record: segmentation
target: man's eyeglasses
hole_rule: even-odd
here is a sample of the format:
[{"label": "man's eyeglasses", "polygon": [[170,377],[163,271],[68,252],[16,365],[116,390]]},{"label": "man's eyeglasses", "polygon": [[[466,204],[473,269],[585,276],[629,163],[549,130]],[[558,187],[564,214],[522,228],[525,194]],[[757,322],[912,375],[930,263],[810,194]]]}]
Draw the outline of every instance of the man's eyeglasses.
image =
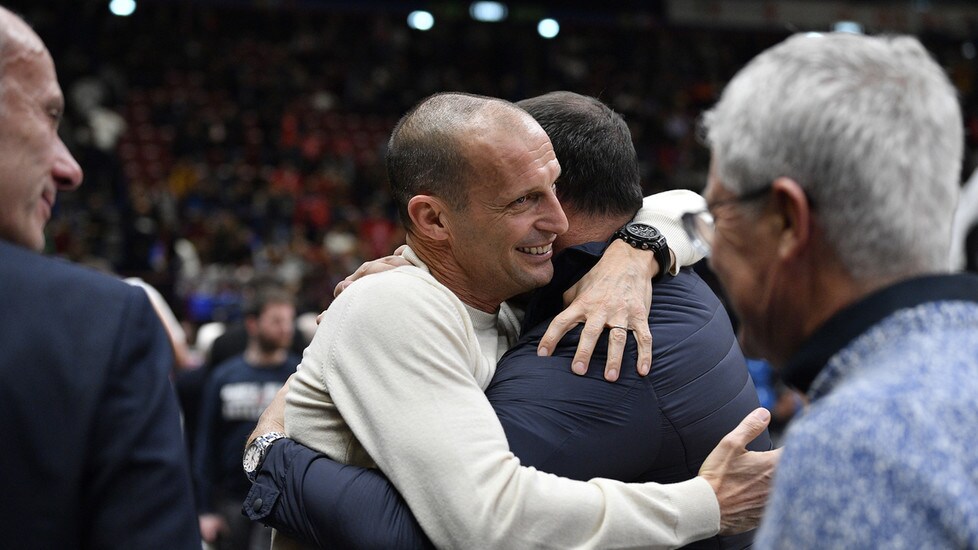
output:
[{"label": "man's eyeglasses", "polygon": [[727,204],[744,203],[759,199],[767,195],[772,190],[772,183],[758,189],[736,197],[720,200],[708,205],[702,210],[684,213],[681,220],[695,250],[704,256],[709,256],[712,250],[715,233],[715,221],[711,211],[716,208]]}]

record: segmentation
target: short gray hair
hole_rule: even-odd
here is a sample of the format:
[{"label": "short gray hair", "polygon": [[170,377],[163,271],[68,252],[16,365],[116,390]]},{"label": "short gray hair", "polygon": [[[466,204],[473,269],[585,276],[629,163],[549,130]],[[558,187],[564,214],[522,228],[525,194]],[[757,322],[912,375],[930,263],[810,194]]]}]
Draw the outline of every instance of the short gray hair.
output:
[{"label": "short gray hair", "polygon": [[757,56],[731,80],[717,105],[703,116],[702,125],[711,150],[717,177],[731,191],[740,195],[761,188],[779,177],[791,177],[802,186],[815,208],[817,219],[842,263],[857,280],[904,277],[922,273],[947,270],[951,224],[958,190],[963,148],[963,122],[956,92],[945,74],[916,38],[904,36],[876,37],[834,33],[822,35],[795,35]]}]

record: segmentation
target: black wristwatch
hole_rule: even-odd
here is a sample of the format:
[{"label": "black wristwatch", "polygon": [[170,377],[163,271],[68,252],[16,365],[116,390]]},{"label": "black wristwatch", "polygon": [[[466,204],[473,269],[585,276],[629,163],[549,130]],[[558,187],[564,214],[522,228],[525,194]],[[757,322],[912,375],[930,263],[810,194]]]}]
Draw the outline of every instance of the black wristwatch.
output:
[{"label": "black wristwatch", "polygon": [[629,222],[614,233],[612,239],[622,239],[628,244],[635,248],[652,251],[659,266],[659,273],[653,278],[653,282],[659,281],[671,268],[671,258],[666,238],[654,227],[646,224],[635,222]]},{"label": "black wristwatch", "polygon": [[268,449],[272,443],[288,436],[281,432],[269,432],[258,437],[249,444],[244,453],[242,464],[244,472],[250,481],[254,482],[257,476],[257,473],[265,459]]}]

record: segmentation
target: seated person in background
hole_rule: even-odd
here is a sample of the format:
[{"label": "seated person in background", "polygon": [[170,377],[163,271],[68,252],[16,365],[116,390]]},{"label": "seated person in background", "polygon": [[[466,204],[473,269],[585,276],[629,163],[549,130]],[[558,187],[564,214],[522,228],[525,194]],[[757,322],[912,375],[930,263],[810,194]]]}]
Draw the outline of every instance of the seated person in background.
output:
[{"label": "seated person in background", "polygon": [[[600,369],[590,369],[585,377],[575,375],[570,368],[583,327],[576,327],[561,341],[550,357],[539,357],[536,350],[549,324],[563,307],[563,293],[597,262],[615,231],[631,219],[642,203],[638,166],[628,129],[621,117],[595,99],[568,92],[557,92],[519,102],[546,130],[562,168],[556,192],[568,220],[569,230],[555,240],[555,248],[566,248],[554,261],[554,277],[549,284],[530,295],[519,341],[502,358],[485,393],[501,422],[510,446],[523,465],[573,479],[611,478],[623,481],[671,483],[694,479],[708,454],[739,420],[758,407],[758,398],[727,315],[715,293],[689,268],[656,283],[648,325],[655,339],[651,375],[645,378],[627,367],[616,384],[603,381]],[[334,463],[321,455],[287,441],[273,445],[244,507],[249,514],[319,546],[366,547],[411,547],[431,545],[394,488],[377,471]],[[623,329],[613,328],[600,339],[590,360],[604,365],[610,337],[619,339],[625,348],[624,363],[637,361],[636,342]],[[705,548],[742,548],[751,545],[752,531],[737,535],[713,537],[690,546]],[[766,431],[749,446],[754,450],[769,450],[771,445]],[[676,202],[677,213],[682,211],[682,195],[664,194],[662,200]]]}]

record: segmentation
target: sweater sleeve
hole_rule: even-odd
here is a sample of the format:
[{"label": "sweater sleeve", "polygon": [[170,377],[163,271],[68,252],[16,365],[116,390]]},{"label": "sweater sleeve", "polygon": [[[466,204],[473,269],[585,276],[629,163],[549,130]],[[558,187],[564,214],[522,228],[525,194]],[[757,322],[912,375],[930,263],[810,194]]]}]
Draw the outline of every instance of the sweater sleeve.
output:
[{"label": "sweater sleeve", "polygon": [[421,277],[392,272],[392,276],[368,278],[346,290],[350,295],[329,309],[312,347],[323,360],[320,373],[335,405],[367,453],[390,478],[436,546],[449,548],[578,547],[676,547],[716,534],[719,528],[719,509],[710,485],[700,478],[677,484],[626,484],[610,480],[572,481],[522,466],[510,450],[499,422],[472,372],[481,354],[464,306],[445,289]]},{"label": "sweater sleeve", "polygon": [[682,267],[687,267],[702,259],[703,255],[695,250],[685,229],[682,220],[682,215],[687,212],[703,210],[706,206],[703,198],[696,193],[686,190],[670,190],[645,197],[642,208],[635,216],[634,221],[654,226],[665,236],[668,244],[675,256],[675,260],[670,271],[670,275],[676,275]]}]

